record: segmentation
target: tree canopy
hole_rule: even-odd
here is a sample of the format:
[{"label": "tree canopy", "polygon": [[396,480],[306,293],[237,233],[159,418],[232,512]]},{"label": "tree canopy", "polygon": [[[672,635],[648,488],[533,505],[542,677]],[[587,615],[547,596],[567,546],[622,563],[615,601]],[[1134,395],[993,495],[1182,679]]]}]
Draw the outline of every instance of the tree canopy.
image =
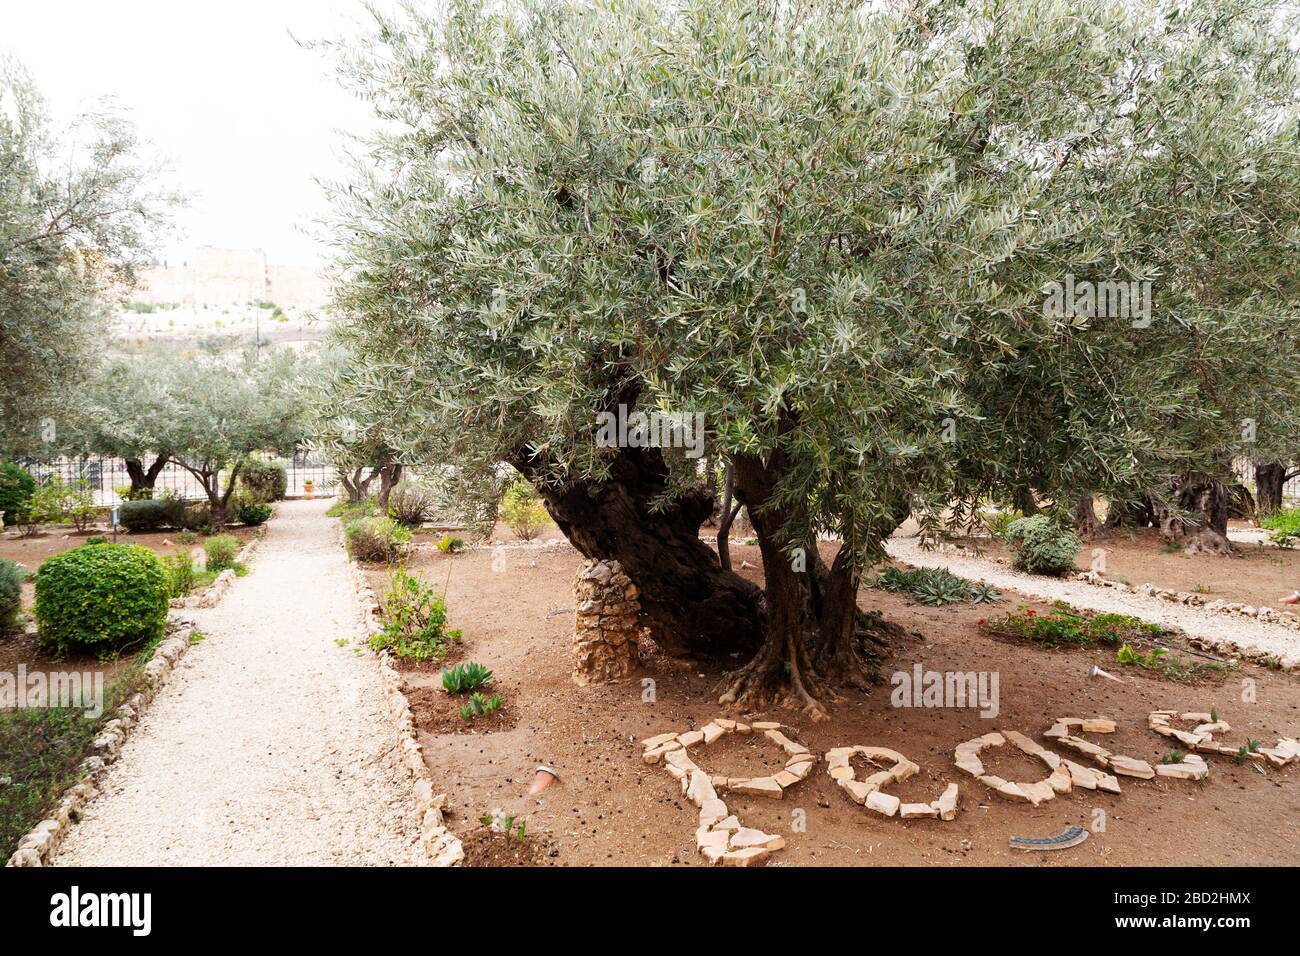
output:
[{"label": "tree canopy", "polygon": [[[384,120],[353,181],[337,190],[343,286],[337,301],[357,380],[405,407],[389,438],[408,461],[452,461],[477,469],[507,460],[536,482],[563,531],[585,552],[620,550],[651,611],[671,569],[710,578],[691,600],[705,603],[733,584],[707,570],[688,542],[700,522],[698,463],[675,449],[603,448],[598,414],[618,407],[704,415],[709,453],[731,462],[763,550],[767,599],[738,628],[762,627],[767,641],[728,694],[761,692],[785,684],[814,713],[818,686],[854,661],[851,603],[860,573],[907,514],[957,517],[980,501],[1032,486],[1057,495],[1156,487],[1170,475],[1213,466],[1243,445],[1242,419],[1254,420],[1253,448],[1292,437],[1273,409],[1295,405],[1300,187],[1297,57],[1283,4],[1222,0],[1167,4],[1090,0],[754,3],[750,0],[529,1],[512,8],[455,0],[438,16],[379,17],[371,37],[347,49],[340,71]],[[1045,289],[1064,281],[1121,282],[1150,292],[1150,322],[1088,309],[1052,310]],[[845,543],[832,568],[796,560],[823,532]],[[660,631],[702,629],[707,615],[664,617]],[[672,564],[639,553],[647,540],[662,554],[677,536]],[[618,513],[627,519],[609,534],[597,527]],[[658,523],[660,532],[638,541],[636,526]],[[749,600],[735,583],[726,607]]]},{"label": "tree canopy", "polygon": [[175,197],[157,185],[156,168],[141,158],[141,145],[131,125],[108,107],[83,115],[67,131],[55,132],[44,103],[26,72],[14,61],[0,57],[0,452],[40,450],[51,436],[40,424],[47,419],[56,427],[68,417],[64,399],[95,363],[97,345],[107,338],[111,301],[133,281],[135,267],[144,262]]}]

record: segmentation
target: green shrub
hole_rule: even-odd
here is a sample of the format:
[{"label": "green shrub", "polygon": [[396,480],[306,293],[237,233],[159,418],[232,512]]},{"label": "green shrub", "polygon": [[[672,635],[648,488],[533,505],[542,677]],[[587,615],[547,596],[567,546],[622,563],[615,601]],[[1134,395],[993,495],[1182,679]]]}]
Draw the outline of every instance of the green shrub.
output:
[{"label": "green shrub", "polygon": [[985,623],[982,619],[979,624],[991,633],[1032,641],[1048,647],[1063,645],[1091,645],[1119,646],[1128,642],[1154,640],[1164,634],[1161,627],[1132,616],[1076,609],[1064,602],[1057,602],[1048,613],[1040,613],[1033,609],[1021,608],[1003,618]]},{"label": "green shrub", "polygon": [[525,541],[532,540],[548,520],[548,515],[533,485],[524,479],[519,477],[506,491],[501,504],[501,517],[517,537]]},{"label": "green shrub", "polygon": [[56,476],[38,490],[36,499],[41,501],[42,520],[52,523],[72,523],[78,532],[84,532],[93,524],[99,513],[92,487],[85,481],[66,482]]},{"label": "green shrub", "polygon": [[169,598],[183,598],[199,583],[201,572],[195,565],[193,558],[189,553],[178,553],[163,559],[167,574]]},{"label": "green shrub", "polygon": [[439,538],[436,543],[439,550],[442,554],[454,553],[463,549],[465,541],[461,537],[447,534],[443,534]]},{"label": "green shrub", "polygon": [[174,498],[154,497],[156,498],[122,502],[119,507],[119,524],[125,529],[133,533],[151,532],[166,529],[176,530],[207,527],[210,522],[209,506],[202,502],[190,502]]},{"label": "green shrub", "polygon": [[450,693],[458,694],[478,690],[492,683],[494,673],[483,665],[475,662],[467,662],[443,669],[441,673],[441,680],[443,688]]},{"label": "green shrub", "polygon": [[287,491],[288,481],[286,469],[281,465],[255,460],[248,460],[241,468],[239,482],[250,504],[262,504],[283,500]]},{"label": "green shrub", "polygon": [[104,658],[120,650],[161,636],[165,625],[169,598],[167,573],[162,561],[146,548],[122,543],[77,548],[52,556],[41,565],[36,576],[36,615],[41,649],[59,656],[76,651],[94,651]]},{"label": "green shrub", "polygon": [[100,535],[89,536],[84,542],[82,546],[90,546],[110,543],[107,537]]},{"label": "green shrub", "polygon": [[460,708],[460,715],[462,719],[468,722],[480,717],[490,716],[501,708],[503,701],[499,694],[493,694],[490,699],[480,692],[476,692],[471,694],[466,704]]},{"label": "green shrub", "polygon": [[411,540],[411,533],[389,517],[372,516],[352,519],[344,525],[345,537],[349,554],[356,560],[370,562],[391,563],[399,559],[405,552]]},{"label": "green shrub", "polygon": [[1082,543],[1073,531],[1062,527],[1046,515],[1017,518],[1008,525],[1005,535],[1007,541],[1013,552],[1015,567],[1033,573],[1059,575],[1075,570],[1075,559],[1082,547]]},{"label": "green shrub", "polygon": [[26,571],[13,561],[0,558],[0,635],[7,633],[17,627],[21,609],[21,587],[27,575]]},{"label": "green shrub", "polygon": [[238,510],[238,520],[243,524],[249,526],[256,526],[264,524],[273,515],[273,507],[268,504],[242,504]]},{"label": "green shrub", "polygon": [[388,515],[405,527],[418,527],[432,516],[435,503],[431,495],[417,483],[404,480],[391,489],[388,501]]},{"label": "green shrub", "polygon": [[997,590],[986,584],[975,584],[945,569],[933,569],[919,568],[903,571],[894,567],[887,567],[870,582],[870,586],[889,591],[908,593],[921,603],[932,606],[969,601],[973,603],[995,603],[1002,597]]},{"label": "green shrub", "polygon": [[1291,508],[1276,511],[1262,517],[1259,522],[1261,527],[1270,531],[1270,539],[1273,543],[1282,547],[1294,547],[1300,543],[1300,508]]},{"label": "green shrub", "polygon": [[229,568],[234,568],[236,564],[236,559],[241,547],[240,541],[232,535],[222,534],[207,539],[204,544],[206,559],[207,570],[218,573]]},{"label": "green shrub", "polygon": [[0,512],[4,513],[0,527],[13,526],[17,525],[19,516],[23,513],[36,490],[36,481],[28,471],[14,462],[7,461],[0,464]]},{"label": "green shrub", "polygon": [[1004,539],[1009,525],[1022,516],[1019,512],[1014,510],[1006,511],[994,509],[980,512],[980,517],[990,535],[995,538]]},{"label": "green shrub", "polygon": [[446,629],[446,602],[419,579],[400,568],[390,576],[389,588],[382,603],[382,630],[370,638],[370,647],[377,651],[389,649],[398,657],[417,661],[440,660],[445,656],[450,644],[461,639],[460,629]]},{"label": "green shrub", "polygon": [[336,501],[326,512],[328,516],[343,519],[372,516],[377,514],[377,507],[373,499],[366,499],[361,501],[353,502],[345,500]]}]

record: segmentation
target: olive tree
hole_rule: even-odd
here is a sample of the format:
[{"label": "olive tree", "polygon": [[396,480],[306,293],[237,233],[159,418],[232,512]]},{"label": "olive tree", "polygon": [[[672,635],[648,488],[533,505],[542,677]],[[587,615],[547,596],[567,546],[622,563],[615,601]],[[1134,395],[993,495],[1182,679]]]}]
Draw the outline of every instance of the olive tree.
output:
[{"label": "olive tree", "polygon": [[109,331],[112,301],[133,283],[134,268],[143,262],[175,198],[157,185],[157,168],[141,159],[141,145],[131,125],[111,110],[100,109],[81,116],[68,130],[55,131],[44,103],[27,73],[13,60],[0,56],[0,452],[38,452],[57,437],[58,425],[71,414],[65,403],[70,390],[95,365],[94,353]]},{"label": "olive tree", "polygon": [[[1296,390],[1297,62],[1279,4],[1204,0],[1177,8],[1109,0],[1033,0],[758,3],[748,0],[481,3],[453,0],[441,14],[380,18],[374,34],[348,46],[340,71],[384,120],[352,182],[337,190],[343,328],[360,379],[405,409],[388,436],[404,459],[480,470],[507,461],[536,485],[559,528],[584,555],[619,558],[636,584],[656,640],[670,652],[754,652],[723,689],[722,701],[787,698],[820,717],[836,683],[860,680],[888,626],[856,605],[861,577],[900,522],[915,512],[931,533],[987,499],[1043,490],[1062,502],[1096,489],[1152,488],[1218,460],[1266,389]],[[715,506],[694,451],[730,465],[736,499],[748,509],[764,562],[763,589],[724,568],[697,532]],[[1150,316],[1054,301],[1045,290],[1077,279],[1150,290]],[[612,443],[604,426],[613,415],[676,415],[705,424],[705,444],[650,442],[635,428]],[[816,547],[820,535],[841,542],[827,565]]]},{"label": "olive tree", "polygon": [[296,383],[303,361],[290,349],[263,350],[259,361],[251,350],[240,354],[201,354],[193,359],[166,367],[167,413],[154,436],[153,447],[168,449],[169,458],[197,479],[208,500],[213,528],[223,528],[241,468],[256,452],[269,451],[285,454],[292,452],[302,437],[303,410]]}]

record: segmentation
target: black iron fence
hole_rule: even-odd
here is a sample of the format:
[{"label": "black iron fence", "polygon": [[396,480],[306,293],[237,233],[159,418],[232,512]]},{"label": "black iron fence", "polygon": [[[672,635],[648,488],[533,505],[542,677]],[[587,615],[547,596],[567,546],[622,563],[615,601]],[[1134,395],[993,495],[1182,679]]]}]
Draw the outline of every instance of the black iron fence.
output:
[{"label": "black iron fence", "polygon": [[[44,460],[20,459],[20,463],[40,482],[45,482],[56,476],[66,482],[85,482],[94,492],[97,505],[110,507],[122,500],[131,483],[124,459],[99,456],[76,456]],[[288,481],[286,494],[291,497],[302,496],[305,482],[312,481],[316,494],[327,493],[337,482],[337,473],[332,465],[312,457],[306,450],[286,457],[262,456],[263,460],[284,466]],[[189,472],[173,462],[169,462],[158,475],[154,486],[156,491],[166,491],[178,497],[189,499],[206,499],[206,495],[197,479]],[[146,467],[154,461],[153,455],[143,457]]]}]

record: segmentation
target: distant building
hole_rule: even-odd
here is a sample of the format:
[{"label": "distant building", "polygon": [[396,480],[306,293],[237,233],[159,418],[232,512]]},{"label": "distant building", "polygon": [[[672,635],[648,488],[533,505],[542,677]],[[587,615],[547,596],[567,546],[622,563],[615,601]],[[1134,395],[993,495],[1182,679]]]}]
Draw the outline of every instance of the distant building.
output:
[{"label": "distant building", "polygon": [[231,305],[270,300],[280,307],[320,308],[329,297],[329,286],[320,274],[306,267],[287,265],[270,265],[262,250],[224,249],[204,246],[196,249],[190,261],[182,264],[150,267],[140,270],[138,286],[131,295],[132,300],[152,304],[177,304],[195,307]]}]

